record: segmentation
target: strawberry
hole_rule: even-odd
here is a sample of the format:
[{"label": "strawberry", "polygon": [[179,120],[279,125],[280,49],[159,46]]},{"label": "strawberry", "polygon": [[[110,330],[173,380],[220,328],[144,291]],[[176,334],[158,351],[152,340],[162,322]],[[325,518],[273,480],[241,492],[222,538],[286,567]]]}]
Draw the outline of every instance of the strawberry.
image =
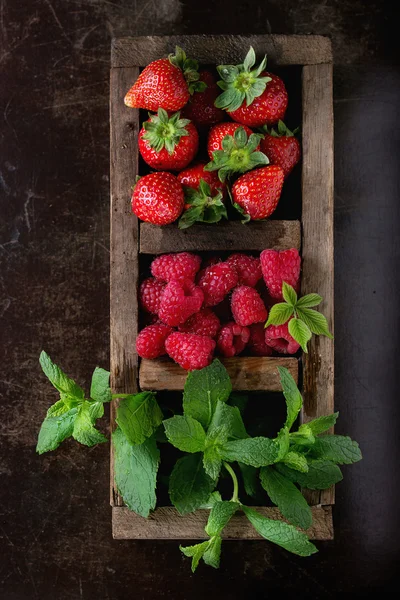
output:
[{"label": "strawberry", "polygon": [[189,100],[182,113],[185,117],[193,121],[199,127],[208,127],[225,120],[225,112],[219,108],[215,107],[214,103],[219,93],[219,89],[217,85],[215,76],[212,72],[205,70],[199,71],[199,81],[204,82],[207,86],[204,91],[195,92]]},{"label": "strawberry", "polygon": [[126,106],[133,108],[141,108],[157,112],[159,107],[169,111],[179,111],[188,101],[191,93],[205,89],[206,84],[199,81],[198,65],[197,61],[188,59],[182,48],[176,47],[176,54],[168,57],[151,62],[142,72],[134,84],[127,93],[124,100]]},{"label": "strawberry", "polygon": [[218,83],[219,87],[224,90],[215,102],[216,106],[228,111],[232,119],[242,124],[252,127],[259,127],[265,124],[271,125],[284,118],[288,102],[288,96],[284,83],[278,76],[265,71],[266,63],[266,55],[256,70],[252,68],[256,61],[254,49],[251,47],[242,65],[223,65],[216,68],[222,79]]},{"label": "strawberry", "polygon": [[205,162],[198,162],[180,172],[177,176],[178,180],[184,188],[187,187],[198,189],[202,179],[210,186],[211,194],[215,195],[218,191],[222,192],[223,197],[226,197],[226,184],[221,182],[220,181],[216,172],[204,171]]},{"label": "strawberry", "polygon": [[143,123],[143,126],[139,133],[139,151],[146,163],[154,169],[163,170],[179,170],[185,168],[193,159],[197,153],[199,142],[198,132],[192,122],[187,119],[181,119],[179,111],[171,116],[163,109],[159,107],[158,114],[150,116],[149,120]]},{"label": "strawberry", "polygon": [[140,178],[134,188],[132,199],[132,209],[136,216],[142,220],[157,225],[165,225],[171,223],[177,219],[182,212],[184,204],[184,196],[183,189],[176,177],[168,172],[158,172],[146,175]]},{"label": "strawberry", "polygon": [[276,208],[280,197],[284,179],[284,172],[280,167],[273,165],[251,171],[239,177],[232,186],[232,195],[236,208],[245,215],[244,221],[264,219],[270,216]]},{"label": "strawberry", "polygon": [[208,183],[204,179],[200,179],[199,189],[194,189],[190,187],[186,187],[185,192],[186,209],[183,214],[179,222],[179,229],[186,229],[196,222],[215,223],[219,222],[222,217],[228,218],[227,211],[223,199],[222,191],[217,190],[216,194],[212,195],[211,189]]},{"label": "strawberry", "polygon": [[279,119],[277,131],[272,128],[269,131],[267,126],[264,126],[265,136],[261,143],[261,149],[268,157],[271,164],[275,164],[279,166],[284,170],[285,179],[300,160],[301,152],[300,142],[294,137],[296,130],[293,132],[287,128],[287,126]]},{"label": "strawberry", "polygon": [[[207,149],[210,159],[213,160],[213,153],[216,151],[220,151],[223,149],[222,144],[223,139],[228,135],[233,136],[236,130],[241,127],[239,124],[231,122],[225,122],[216,125],[211,129],[208,136],[207,145]],[[253,133],[247,126],[242,127],[247,135],[249,136]],[[259,150],[259,146],[255,149]]]}]

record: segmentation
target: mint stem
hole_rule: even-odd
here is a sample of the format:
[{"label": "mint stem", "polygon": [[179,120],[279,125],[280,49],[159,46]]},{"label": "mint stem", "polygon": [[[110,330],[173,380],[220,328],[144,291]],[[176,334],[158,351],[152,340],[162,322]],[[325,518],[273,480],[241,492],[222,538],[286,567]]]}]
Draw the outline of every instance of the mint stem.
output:
[{"label": "mint stem", "polygon": [[132,396],[132,394],[112,394],[112,399],[115,400],[113,399],[126,398]]},{"label": "mint stem", "polygon": [[231,466],[226,462],[222,463],[226,469],[230,474],[232,478],[233,482],[234,489],[233,490],[233,495],[231,501],[234,502],[239,502],[238,495],[238,481],[235,473]]}]

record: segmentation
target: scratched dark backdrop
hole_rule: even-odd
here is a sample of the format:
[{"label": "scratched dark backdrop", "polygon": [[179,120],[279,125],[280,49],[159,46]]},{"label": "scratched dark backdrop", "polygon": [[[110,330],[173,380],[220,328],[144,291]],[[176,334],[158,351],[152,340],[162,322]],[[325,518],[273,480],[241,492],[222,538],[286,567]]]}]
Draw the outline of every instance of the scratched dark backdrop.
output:
[{"label": "scratched dark backdrop", "polygon": [[[375,1],[312,0],[243,1],[238,5],[217,2],[166,0],[0,0],[0,134],[1,138],[0,169],[1,212],[0,231],[1,414],[0,495],[2,558],[0,564],[0,597],[4,600],[130,599],[217,597],[229,599],[290,593],[310,598],[362,597],[366,592],[385,591],[392,580],[399,557],[398,516],[398,397],[399,307],[399,107],[400,75],[396,50],[398,36],[389,3]],[[54,454],[37,457],[34,451],[37,430],[54,393],[39,370],[38,356],[42,347],[80,382],[87,384],[94,365],[108,366],[109,314],[109,164],[108,83],[110,38],[117,35],[184,33],[316,33],[331,35],[335,54],[336,258],[336,403],[341,415],[338,431],[349,433],[361,443],[365,461],[345,470],[345,482],[338,486],[335,513],[336,541],[319,545],[321,553],[308,559],[299,559],[264,542],[225,543],[220,572],[201,567],[194,578],[174,542],[112,541],[108,500],[108,446],[88,450],[68,441]]]}]

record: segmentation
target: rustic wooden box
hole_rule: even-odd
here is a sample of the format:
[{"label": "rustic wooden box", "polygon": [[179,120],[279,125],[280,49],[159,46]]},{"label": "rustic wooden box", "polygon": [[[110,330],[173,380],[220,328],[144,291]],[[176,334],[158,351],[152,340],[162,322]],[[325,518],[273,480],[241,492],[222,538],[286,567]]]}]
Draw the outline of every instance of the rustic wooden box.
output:
[{"label": "rustic wooden box", "polygon": [[[260,36],[184,36],[123,38],[114,40],[112,46],[110,96],[111,143],[111,283],[110,306],[111,338],[111,383],[114,393],[136,393],[139,389],[167,390],[182,390],[186,374],[179,366],[167,361],[142,361],[139,368],[135,347],[138,324],[137,292],[140,254],[155,254],[174,251],[229,250],[250,250],[302,248],[302,293],[318,292],[324,299],[323,310],[333,331],[333,150],[332,65],[331,43],[327,38],[316,36],[264,35]],[[203,64],[235,64],[241,61],[251,44],[259,57],[267,54],[271,68],[298,64],[302,69],[302,221],[282,221],[272,220],[246,224],[228,222],[218,225],[218,236],[213,226],[197,225],[185,231],[179,231],[176,225],[161,228],[138,222],[131,212],[129,192],[138,172],[138,149],[139,111],[126,108],[123,102],[124,95],[137,77],[140,68],[174,50],[176,44],[183,47],[189,56],[196,58]],[[304,407],[301,417],[303,422],[334,411],[334,355],[332,342],[326,338],[314,336],[309,346],[309,353],[301,358],[233,358],[224,361],[232,378],[235,390],[280,390],[276,366],[285,365],[302,385]],[[114,537],[120,539],[146,538],[151,539],[203,539],[208,510],[181,517],[173,507],[158,508],[147,520],[127,510],[114,487],[113,472],[113,458],[111,453],[111,498]],[[321,492],[304,491],[313,509],[314,522],[309,534],[312,539],[333,539],[332,511],[334,489]],[[252,539],[260,537],[242,514],[237,514],[224,530],[224,537],[231,539]],[[276,508],[258,508],[263,514],[278,517]],[[110,423],[113,427],[115,410],[112,406]]]}]

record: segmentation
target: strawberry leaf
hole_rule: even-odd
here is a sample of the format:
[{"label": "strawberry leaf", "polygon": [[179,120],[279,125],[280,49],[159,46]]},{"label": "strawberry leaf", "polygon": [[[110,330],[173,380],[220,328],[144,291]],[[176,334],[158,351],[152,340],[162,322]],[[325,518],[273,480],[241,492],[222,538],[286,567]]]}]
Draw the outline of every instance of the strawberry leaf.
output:
[{"label": "strawberry leaf", "polygon": [[310,330],[306,324],[297,318],[292,318],[289,322],[288,329],[290,334],[300,345],[305,353],[308,353],[307,346],[308,341],[311,339],[312,334]]}]

